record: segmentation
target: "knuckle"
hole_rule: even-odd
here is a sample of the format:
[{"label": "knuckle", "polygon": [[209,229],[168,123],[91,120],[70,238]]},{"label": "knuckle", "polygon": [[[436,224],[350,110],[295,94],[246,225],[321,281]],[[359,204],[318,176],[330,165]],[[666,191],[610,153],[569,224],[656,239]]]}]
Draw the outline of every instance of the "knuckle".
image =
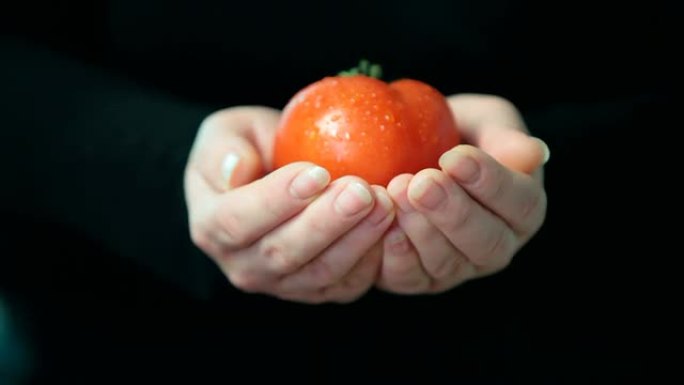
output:
[{"label": "knuckle", "polygon": [[230,258],[234,253],[235,251],[225,246],[220,238],[220,234],[213,233],[203,226],[196,224],[190,225],[190,238],[192,243],[214,261],[219,262],[222,260]]},{"label": "knuckle", "polygon": [[244,227],[241,221],[235,214],[223,211],[218,218],[218,222],[222,229],[222,240],[227,246],[235,248],[243,248],[249,245],[250,239],[248,235],[244,230]]},{"label": "knuckle", "polygon": [[284,246],[274,242],[263,242],[259,248],[259,253],[272,267],[275,271],[281,274],[285,274],[290,273],[296,270],[300,267],[298,262],[294,256],[289,253]]}]

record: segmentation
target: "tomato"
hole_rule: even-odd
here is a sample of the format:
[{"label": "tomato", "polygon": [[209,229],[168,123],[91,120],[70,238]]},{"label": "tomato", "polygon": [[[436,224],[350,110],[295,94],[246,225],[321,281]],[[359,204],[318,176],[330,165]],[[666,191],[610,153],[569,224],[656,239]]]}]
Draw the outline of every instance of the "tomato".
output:
[{"label": "tomato", "polygon": [[460,139],[455,120],[444,96],[428,84],[413,79],[404,79],[388,83],[370,76],[358,74],[350,76],[329,76],[306,86],[289,101],[284,109],[275,137],[273,166],[277,168],[295,161],[309,161],[326,168],[334,179],[346,175],[355,175],[365,179],[368,183],[386,186],[393,177],[403,173],[415,173],[424,168],[438,167],[438,158],[445,152],[460,143]]}]

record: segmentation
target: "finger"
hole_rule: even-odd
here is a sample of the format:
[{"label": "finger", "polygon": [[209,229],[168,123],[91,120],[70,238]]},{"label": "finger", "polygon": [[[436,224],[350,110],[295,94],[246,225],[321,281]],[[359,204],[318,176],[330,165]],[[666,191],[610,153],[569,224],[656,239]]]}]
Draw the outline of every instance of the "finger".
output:
[{"label": "finger", "polygon": [[213,206],[214,192],[203,177],[196,172],[187,172],[184,180],[185,186],[186,204],[188,212],[188,218],[190,234],[192,242],[205,253],[215,259],[219,259],[222,251],[221,247],[217,240],[213,230],[206,224],[206,218],[210,217]]},{"label": "finger", "polygon": [[391,186],[392,197],[399,209],[398,216],[398,223],[406,234],[417,252],[424,271],[433,281],[440,281],[453,276],[466,276],[472,270],[467,258],[450,241],[424,214],[414,208],[408,197],[408,190],[411,180],[407,180],[408,183],[396,183]]},{"label": "finger", "polygon": [[500,268],[505,266],[512,255],[519,242],[516,236],[512,231],[501,219],[482,207],[479,203],[474,200],[457,184],[443,172],[433,169],[426,169],[418,173],[410,182],[407,193],[410,203],[426,216],[467,259],[476,266]]},{"label": "finger", "polygon": [[383,247],[383,259],[377,285],[380,289],[400,294],[420,294],[429,291],[432,284],[432,280],[424,270],[422,266],[417,252],[411,244],[407,236],[398,224],[391,228],[384,238]]},{"label": "finger", "polygon": [[215,199],[215,205],[206,211],[208,217],[203,221],[208,228],[216,229],[220,232],[220,236],[223,247],[229,249],[240,249],[248,246],[262,236],[304,209],[329,183],[330,175],[326,170],[310,163],[300,162],[285,166],[254,182],[226,192]]},{"label": "finger", "polygon": [[468,194],[488,209],[500,217],[513,229],[519,234],[528,235],[536,231],[543,221],[546,207],[546,196],[540,182],[526,174],[521,173],[508,169],[484,152],[472,146],[466,145],[460,145],[445,153],[440,159],[439,164],[443,171],[457,181],[460,186],[466,190]]},{"label": "finger", "polygon": [[508,168],[526,173],[531,173],[548,160],[550,152],[548,146],[540,139],[529,136],[528,131],[520,114],[514,106],[507,100],[489,95],[462,94],[454,96],[448,98],[449,104],[457,120],[459,129],[465,142],[476,146],[482,149]]},{"label": "finger", "polygon": [[394,210],[392,201],[384,188],[377,186],[372,186],[376,203],[372,211],[358,224],[331,245],[320,255],[312,260],[295,273],[283,277],[279,285],[280,290],[289,292],[318,290],[335,284],[347,275],[358,262],[382,236],[394,219]]},{"label": "finger", "polygon": [[459,273],[468,261],[459,250],[430,222],[429,218],[415,209],[409,200],[407,194],[411,180],[406,180],[406,183],[395,183],[391,187],[392,198],[399,208],[398,222],[408,237],[416,251],[424,271],[429,276],[434,280],[441,280]]},{"label": "finger", "polygon": [[[383,258],[380,275],[378,279],[378,286],[383,289],[397,293],[410,294],[424,293],[431,287],[431,278],[422,266],[419,255],[409,238],[402,228],[400,221],[405,215],[398,210],[396,224],[388,231],[383,240]],[[396,197],[404,191],[412,176],[407,173],[394,178],[388,185],[388,192],[396,204]]]},{"label": "finger", "polygon": [[189,166],[197,169],[199,173],[205,177],[209,184],[218,192],[247,183],[264,174],[266,170],[260,154],[264,155],[266,164],[270,164],[271,142],[269,136],[276,128],[280,114],[275,110],[267,108],[251,107],[241,107],[222,110],[209,116],[201,125],[194,145],[190,155]]},{"label": "finger", "polygon": [[252,181],[261,176],[264,172],[260,157],[255,147],[244,138],[237,136],[226,136],[224,139],[206,148],[203,155],[198,157],[197,163],[197,167],[201,174],[209,183],[215,192],[221,193],[238,186],[240,186]]},{"label": "finger", "polygon": [[329,188],[295,217],[280,226],[264,236],[258,243],[247,249],[243,256],[235,262],[243,264],[244,268],[258,268],[279,276],[294,272],[318,255],[364,218],[371,211],[374,201],[370,188],[365,181],[356,177],[342,177],[331,184]]},{"label": "finger", "polygon": [[382,259],[382,244],[379,242],[374,245],[363,258],[361,258],[349,273],[339,282],[331,286],[314,290],[305,290],[289,292],[278,291],[277,297],[283,299],[311,304],[318,304],[327,302],[348,303],[357,299],[367,292],[374,284]]},{"label": "finger", "polygon": [[379,269],[381,265],[383,254],[383,247],[381,241],[373,245],[346,276],[341,281],[334,285],[323,290],[323,296],[332,302],[345,303],[351,302],[365,294],[373,285],[378,274]]}]

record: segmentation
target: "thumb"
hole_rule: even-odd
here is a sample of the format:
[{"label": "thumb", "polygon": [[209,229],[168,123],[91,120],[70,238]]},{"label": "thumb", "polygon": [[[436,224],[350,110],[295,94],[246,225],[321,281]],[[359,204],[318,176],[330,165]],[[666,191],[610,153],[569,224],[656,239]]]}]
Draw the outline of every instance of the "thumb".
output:
[{"label": "thumb", "polygon": [[504,128],[493,127],[488,129],[483,129],[480,134],[478,146],[484,151],[490,155],[500,163],[510,169],[525,173],[530,174],[549,160],[550,155],[550,151],[547,144],[540,139],[529,135],[521,131]]},{"label": "thumb", "polygon": [[529,136],[522,117],[514,105],[510,102],[497,96],[476,94],[460,94],[448,97],[448,102],[455,116],[465,142],[480,148],[509,169],[530,174],[548,161],[550,153],[548,146],[540,139]]},{"label": "thumb", "polygon": [[[218,118],[209,117],[201,126],[191,152],[190,159],[190,165],[195,168],[207,183],[217,192],[223,192],[250,182],[259,177],[263,172],[263,163],[257,147],[248,138],[252,137],[249,131],[249,126],[238,123],[225,118],[226,113]],[[227,118],[231,118],[231,114],[227,114]]]},{"label": "thumb", "polygon": [[[214,170],[209,171],[213,173],[214,178],[218,178],[217,184],[219,188],[224,190],[234,188],[248,183],[260,177],[263,172],[263,167],[261,159],[255,147],[244,138],[236,136],[230,138],[216,148],[217,156],[221,160],[213,163]],[[221,166],[219,170],[215,170],[217,166]]]}]

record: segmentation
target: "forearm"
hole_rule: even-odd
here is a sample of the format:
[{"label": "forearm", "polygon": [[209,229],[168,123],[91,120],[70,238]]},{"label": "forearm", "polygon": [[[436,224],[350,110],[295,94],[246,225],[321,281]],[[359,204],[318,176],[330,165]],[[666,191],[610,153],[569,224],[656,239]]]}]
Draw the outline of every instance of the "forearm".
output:
[{"label": "forearm", "polygon": [[0,40],[0,46],[5,58],[0,61],[0,107],[3,116],[0,146],[0,161],[6,171],[0,192],[0,210],[27,217],[47,218],[64,224],[92,238],[114,253],[134,260],[173,282],[195,289],[201,286],[206,262],[189,241],[182,187],[183,168],[198,125],[209,110],[144,88],[50,52],[18,42]]}]

